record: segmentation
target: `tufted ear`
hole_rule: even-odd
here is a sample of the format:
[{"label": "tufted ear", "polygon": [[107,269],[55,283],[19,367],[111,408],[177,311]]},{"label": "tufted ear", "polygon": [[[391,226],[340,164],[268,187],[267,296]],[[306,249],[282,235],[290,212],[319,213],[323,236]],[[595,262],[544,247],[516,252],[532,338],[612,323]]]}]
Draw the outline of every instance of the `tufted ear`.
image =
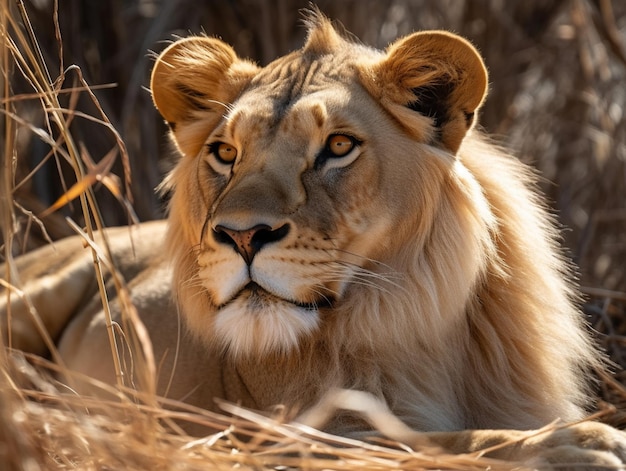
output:
[{"label": "tufted ear", "polygon": [[487,72],[479,53],[467,40],[450,33],[441,31],[417,32],[401,39],[389,46],[386,57],[372,67],[368,88],[381,100],[382,106],[402,105],[403,113],[408,109],[414,112],[431,118],[435,129],[432,139],[455,154],[464,137],[473,124],[475,112],[482,103],[487,92]]},{"label": "tufted ear", "polygon": [[205,37],[191,37],[176,41],[163,51],[157,58],[151,77],[151,88],[153,100],[160,113],[170,126],[177,145],[183,154],[195,156],[203,145],[209,131],[225,113],[229,104],[236,98],[258,70],[257,66],[248,61],[239,59],[233,49],[221,40]]}]

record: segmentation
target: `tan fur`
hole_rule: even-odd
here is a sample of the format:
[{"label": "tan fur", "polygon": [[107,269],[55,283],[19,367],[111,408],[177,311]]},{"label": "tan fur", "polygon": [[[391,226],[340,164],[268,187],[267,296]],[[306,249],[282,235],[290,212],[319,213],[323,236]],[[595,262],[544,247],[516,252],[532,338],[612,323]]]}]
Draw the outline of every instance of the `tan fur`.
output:
[{"label": "tan fur", "polygon": [[[588,372],[601,363],[575,305],[569,267],[560,254],[553,222],[535,192],[532,172],[473,130],[474,117],[486,94],[487,74],[479,54],[467,41],[446,32],[421,32],[399,39],[383,53],[346,39],[321,15],[313,14],[305,47],[262,68],[238,58],[227,44],[203,36],[174,42],[156,60],[151,83],[155,104],[170,126],[181,160],[163,185],[172,193],[163,261],[136,239],[134,256],[121,258],[133,268],[131,287],[161,363],[159,392],[210,409],[216,396],[262,410],[279,403],[294,409],[308,409],[335,387],[369,391],[415,430],[445,432],[469,429],[534,429],[557,419],[568,421],[582,419],[588,398]],[[102,314],[83,306],[64,314],[70,325],[59,331],[61,351],[70,366],[112,381],[111,366],[102,363]],[[569,455],[554,449],[582,446],[593,435],[595,446],[612,449],[591,463],[614,463],[624,459],[624,439],[616,430],[595,424],[505,452],[506,458],[568,463]],[[467,451],[518,436],[517,431],[433,433],[432,439],[455,451]],[[330,135],[350,135],[355,147],[338,158],[324,150]],[[361,430],[361,422],[339,418],[328,428],[343,435]],[[219,142],[237,153],[233,164],[219,160]],[[192,339],[178,328],[178,311],[168,296],[171,281],[178,309]],[[128,234],[116,232],[118,254],[131,244]],[[151,240],[164,234],[163,224],[150,227]],[[64,260],[79,256],[70,248],[58,255]],[[36,300],[44,291],[32,283],[30,292]],[[16,300],[13,316],[24,317]],[[88,299],[88,290],[81,286],[79,294]]]}]

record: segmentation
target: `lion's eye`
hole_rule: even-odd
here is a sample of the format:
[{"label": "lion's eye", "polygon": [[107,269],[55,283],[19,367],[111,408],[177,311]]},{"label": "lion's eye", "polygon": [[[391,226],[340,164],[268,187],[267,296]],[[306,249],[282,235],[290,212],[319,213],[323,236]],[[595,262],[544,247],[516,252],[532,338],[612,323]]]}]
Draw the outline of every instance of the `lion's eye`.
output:
[{"label": "lion's eye", "polygon": [[208,152],[207,157],[207,162],[212,169],[219,174],[226,176],[230,175],[234,164],[239,154],[238,149],[233,145],[220,141],[214,141],[216,142],[205,144]]},{"label": "lion's eye", "polygon": [[359,156],[362,142],[353,136],[338,133],[332,134],[328,137],[324,146],[316,158],[314,166],[318,169],[322,168],[327,171],[333,168],[339,168],[346,167],[352,163]]},{"label": "lion's eye", "polygon": [[342,157],[346,155],[353,149],[356,144],[354,138],[346,135],[339,134],[335,134],[330,136],[327,141],[327,148],[330,153],[334,156],[338,157]]},{"label": "lion's eye", "polygon": [[229,144],[221,142],[216,142],[210,146],[210,150],[219,162],[226,165],[232,165],[235,160],[237,156],[237,149],[233,146]]}]

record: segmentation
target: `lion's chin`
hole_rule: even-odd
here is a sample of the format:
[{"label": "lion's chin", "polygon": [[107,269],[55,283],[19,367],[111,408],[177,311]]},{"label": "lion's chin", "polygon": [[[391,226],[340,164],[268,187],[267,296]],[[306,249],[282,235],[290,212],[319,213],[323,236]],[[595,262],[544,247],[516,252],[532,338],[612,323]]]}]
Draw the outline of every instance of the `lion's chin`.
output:
[{"label": "lion's chin", "polygon": [[310,306],[301,306],[282,299],[263,290],[257,289],[244,291],[236,298],[220,308],[216,314],[214,325],[216,337],[230,355],[237,357],[253,355],[265,355],[273,353],[287,353],[296,348],[300,339],[313,333],[318,328],[319,316],[318,311]]}]

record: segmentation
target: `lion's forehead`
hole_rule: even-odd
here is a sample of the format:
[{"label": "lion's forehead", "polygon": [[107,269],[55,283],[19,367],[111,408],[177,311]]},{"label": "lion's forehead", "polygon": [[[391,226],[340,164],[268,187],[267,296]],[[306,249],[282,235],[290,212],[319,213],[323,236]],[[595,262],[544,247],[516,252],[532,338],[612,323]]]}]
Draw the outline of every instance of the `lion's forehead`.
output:
[{"label": "lion's forehead", "polygon": [[343,86],[317,91],[301,95],[298,99],[291,102],[289,107],[277,110],[276,98],[263,93],[252,92],[242,97],[233,107],[225,123],[225,134],[231,135],[246,148],[261,148],[265,150],[277,147],[287,151],[298,149],[308,154],[324,143],[329,134],[342,131],[357,132],[360,123],[350,111],[350,91]]},{"label": "lion's forehead", "polygon": [[347,108],[357,80],[353,68],[346,64],[337,64],[336,60],[329,57],[309,58],[300,54],[290,60],[273,63],[264,68],[233,105],[228,119],[231,127],[240,127],[255,130],[259,133],[265,132],[273,135],[290,130],[294,134],[314,133],[315,128],[322,129],[328,124],[328,119],[341,119],[341,111]]},{"label": "lion's forehead", "polygon": [[262,68],[252,81],[249,87],[263,90],[275,96],[277,107],[287,108],[301,96],[319,90],[326,89],[331,86],[348,82],[354,79],[356,70],[349,58],[338,55],[313,55],[299,52],[279,59]]}]

